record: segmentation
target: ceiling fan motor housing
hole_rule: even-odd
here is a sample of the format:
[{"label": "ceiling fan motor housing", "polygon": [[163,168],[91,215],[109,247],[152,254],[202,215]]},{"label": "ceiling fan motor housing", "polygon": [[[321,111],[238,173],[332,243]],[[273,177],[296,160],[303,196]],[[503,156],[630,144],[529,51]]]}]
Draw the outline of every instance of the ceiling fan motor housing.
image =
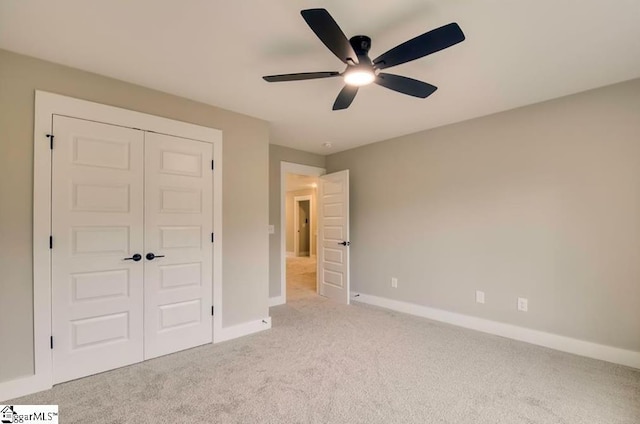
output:
[{"label": "ceiling fan motor housing", "polygon": [[353,49],[358,57],[358,59],[363,58],[367,58],[367,60],[370,64],[370,60],[368,57],[368,53],[371,47],[371,38],[367,36],[362,35],[353,36],[349,41]]}]

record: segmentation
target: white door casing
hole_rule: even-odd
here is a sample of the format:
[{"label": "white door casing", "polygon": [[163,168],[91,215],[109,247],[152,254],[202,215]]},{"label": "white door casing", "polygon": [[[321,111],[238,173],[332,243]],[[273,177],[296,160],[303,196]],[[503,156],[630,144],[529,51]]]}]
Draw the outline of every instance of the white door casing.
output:
[{"label": "white door casing", "polygon": [[[145,133],[145,360],[211,342],[212,338],[211,294],[212,264],[212,183],[211,166],[213,153],[211,144],[153,133]],[[153,259],[149,259],[148,254],[158,255]]]},{"label": "white door casing", "polygon": [[319,177],[318,198],[318,227],[319,241],[318,262],[320,294],[344,304],[350,304],[349,245],[349,170],[345,170]]},{"label": "white door casing", "polygon": [[281,161],[280,164],[280,274],[280,294],[269,298],[269,306],[274,306],[286,303],[286,259],[287,255],[286,246],[286,176],[288,173],[302,175],[313,176],[317,177],[325,174],[325,169],[311,166]]},{"label": "white door casing", "polygon": [[138,362],[143,359],[143,261],[125,260],[143,252],[143,131],[59,116],[54,116],[53,129],[56,135],[56,148],[52,164],[52,232],[54,247],[52,251],[52,332],[55,342],[53,353],[53,383],[61,382]]}]

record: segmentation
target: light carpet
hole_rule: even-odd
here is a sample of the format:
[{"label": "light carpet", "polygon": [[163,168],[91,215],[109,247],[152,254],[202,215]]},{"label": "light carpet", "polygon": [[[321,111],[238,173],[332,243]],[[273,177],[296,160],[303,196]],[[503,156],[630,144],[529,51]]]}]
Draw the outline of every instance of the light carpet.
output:
[{"label": "light carpet", "polygon": [[60,404],[60,423],[482,423],[640,424],[640,371],[360,304],[349,306],[339,305],[316,295],[313,289],[313,266],[309,258],[291,258],[289,262],[288,304],[271,308],[273,328],[268,331],[223,343],[196,348],[94,376],[58,385],[51,390],[14,400],[14,404]]}]

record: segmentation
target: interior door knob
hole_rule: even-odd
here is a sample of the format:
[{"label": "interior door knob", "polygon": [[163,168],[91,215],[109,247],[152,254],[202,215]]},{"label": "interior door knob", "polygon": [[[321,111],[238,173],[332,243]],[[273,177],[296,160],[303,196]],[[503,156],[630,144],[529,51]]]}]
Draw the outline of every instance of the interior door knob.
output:
[{"label": "interior door knob", "polygon": [[126,260],[131,260],[136,261],[136,262],[141,260],[142,258],[143,257],[139,254],[137,253],[132,256],[133,257],[125,258],[123,259]]},{"label": "interior door knob", "polygon": [[146,259],[148,260],[152,260],[156,258],[164,257],[164,255],[155,255],[155,254],[151,252],[146,254]]},{"label": "interior door knob", "polygon": [[344,246],[350,246],[351,242],[349,241],[344,241],[342,242],[337,243]]}]

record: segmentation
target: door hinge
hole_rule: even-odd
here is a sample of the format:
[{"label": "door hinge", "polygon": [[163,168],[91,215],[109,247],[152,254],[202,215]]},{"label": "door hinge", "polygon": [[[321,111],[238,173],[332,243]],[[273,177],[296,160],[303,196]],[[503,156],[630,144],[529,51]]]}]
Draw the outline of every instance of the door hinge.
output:
[{"label": "door hinge", "polygon": [[49,238],[49,248],[52,249],[53,247],[53,238],[51,235]]},{"label": "door hinge", "polygon": [[54,135],[52,134],[46,134],[46,137],[49,138],[50,144],[50,148],[52,151],[53,147],[54,139]]},{"label": "door hinge", "polygon": [[214,243],[215,238],[214,233],[211,233],[211,242]]},{"label": "door hinge", "polygon": [[214,306],[212,306],[211,309],[211,315],[214,316]]},{"label": "door hinge", "polygon": [[53,349],[53,342],[54,344],[53,340],[53,336],[50,336],[50,349]]},{"label": "door hinge", "polygon": [[215,169],[214,160],[211,160],[211,169],[213,170]]}]

